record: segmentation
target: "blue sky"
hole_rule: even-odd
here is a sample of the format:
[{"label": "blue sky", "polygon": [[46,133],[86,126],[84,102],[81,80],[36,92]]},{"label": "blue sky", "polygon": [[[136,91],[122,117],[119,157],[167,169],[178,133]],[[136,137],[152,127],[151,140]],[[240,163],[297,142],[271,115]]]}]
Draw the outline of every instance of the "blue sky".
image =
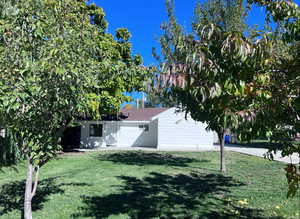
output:
[{"label": "blue sky", "polygon": [[[133,53],[140,53],[142,56],[146,65],[153,64],[155,63],[155,59],[153,58],[151,53],[152,47],[159,47],[158,40],[160,33],[160,24],[167,19],[164,0],[130,0],[126,1],[120,0],[93,0],[97,5],[103,8],[106,14],[106,18],[109,23],[108,31],[112,33],[119,27],[127,27],[132,34]],[[189,0],[189,4],[183,3],[187,1],[180,0],[178,5],[181,9],[179,15],[181,21],[189,21],[192,15],[194,5],[196,1],[194,0]]]},{"label": "blue sky", "polygon": [[[144,63],[147,65],[151,64],[155,64],[155,60],[152,56],[151,51],[153,46],[159,49],[158,39],[160,35],[160,25],[162,22],[167,20],[165,9],[165,0],[130,0],[126,1],[122,0],[92,0],[92,2],[103,8],[106,14],[106,18],[109,23],[108,32],[113,33],[118,27],[127,27],[132,34],[133,53],[140,53],[144,59]],[[175,11],[179,22],[188,28],[190,28],[190,23],[197,0],[175,0]],[[263,12],[262,9],[254,8],[249,15],[248,22],[249,25],[257,24],[261,25],[264,20]]]},{"label": "blue sky", "polygon": [[[147,65],[156,64],[155,60],[152,56],[151,51],[153,47],[159,49],[158,39],[160,35],[160,24],[167,19],[165,8],[165,0],[126,0],[128,1],[120,0],[92,0],[90,1],[103,8],[106,14],[106,18],[109,23],[108,32],[113,33],[117,28],[124,27],[128,28],[132,35],[133,54],[141,54],[144,60],[144,64]],[[178,21],[187,28],[188,28],[193,15],[194,8],[198,0],[175,0],[175,11]],[[263,25],[264,21],[264,13],[262,8],[253,8],[248,17],[247,23],[250,25]],[[132,96],[140,98],[140,94],[136,93]],[[294,1],[299,4],[299,0]],[[205,0],[201,0],[202,3]]]}]

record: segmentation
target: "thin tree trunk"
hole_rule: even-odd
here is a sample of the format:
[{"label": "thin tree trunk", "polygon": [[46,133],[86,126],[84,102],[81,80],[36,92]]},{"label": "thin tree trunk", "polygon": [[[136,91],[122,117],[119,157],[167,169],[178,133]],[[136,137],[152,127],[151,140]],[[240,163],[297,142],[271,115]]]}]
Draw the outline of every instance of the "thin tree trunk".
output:
[{"label": "thin tree trunk", "polygon": [[226,171],[225,159],[224,146],[224,132],[219,132],[218,135],[220,146],[220,171],[223,173],[227,172]]},{"label": "thin tree trunk", "polygon": [[24,206],[24,219],[32,219],[32,205],[31,207],[32,198],[31,191],[32,193],[32,188],[33,170],[33,166],[30,158],[28,158],[28,166],[26,182],[25,189]]},{"label": "thin tree trunk", "polygon": [[[33,166],[32,161],[29,157],[28,160],[28,166],[26,182],[25,188],[24,207],[24,219],[32,219],[32,199],[36,192],[38,181],[39,167],[36,168],[36,170]],[[33,176],[35,172],[35,180],[33,185]]]}]

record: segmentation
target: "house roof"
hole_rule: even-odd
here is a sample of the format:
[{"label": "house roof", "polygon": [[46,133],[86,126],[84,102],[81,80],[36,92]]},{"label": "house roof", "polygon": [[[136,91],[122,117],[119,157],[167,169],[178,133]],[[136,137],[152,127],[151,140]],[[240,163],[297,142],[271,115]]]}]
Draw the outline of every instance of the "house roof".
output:
[{"label": "house roof", "polygon": [[170,108],[144,108],[140,109],[122,109],[121,112],[124,116],[122,119],[122,120],[129,121],[149,121],[154,117],[163,112],[169,109]]}]

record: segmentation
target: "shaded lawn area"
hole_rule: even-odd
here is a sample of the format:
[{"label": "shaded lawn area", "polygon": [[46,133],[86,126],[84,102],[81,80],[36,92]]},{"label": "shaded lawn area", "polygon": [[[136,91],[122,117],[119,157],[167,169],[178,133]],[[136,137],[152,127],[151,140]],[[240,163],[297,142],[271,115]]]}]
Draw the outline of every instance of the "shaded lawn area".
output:
[{"label": "shaded lawn area", "polygon": [[[175,218],[265,218],[299,218],[300,201],[299,195],[293,199],[286,199],[286,180],[284,174],[284,164],[273,162],[259,158],[231,152],[226,153],[228,173],[224,175],[219,174],[219,152],[148,152],[132,151],[115,152],[111,151],[85,154],[62,155],[57,159],[50,162],[41,169],[41,179],[37,194],[33,201],[33,218],[125,218],[139,218],[143,219],[158,218],[170,219]],[[0,218],[20,218],[23,202],[22,198],[24,186],[25,165],[19,164],[17,172],[9,168],[4,169],[0,174]]]},{"label": "shaded lawn area", "polygon": [[231,144],[227,145],[230,146],[234,146],[232,147],[236,146],[241,147],[258,148],[275,149],[280,149],[280,145],[277,143],[271,143],[267,141],[254,141],[245,143]]},{"label": "shaded lawn area", "polygon": [[274,149],[281,149],[281,147],[285,147],[277,143],[271,142],[266,139],[255,139],[248,142],[240,142],[236,144],[229,144],[225,146],[237,147],[235,146],[242,147],[257,148]]}]

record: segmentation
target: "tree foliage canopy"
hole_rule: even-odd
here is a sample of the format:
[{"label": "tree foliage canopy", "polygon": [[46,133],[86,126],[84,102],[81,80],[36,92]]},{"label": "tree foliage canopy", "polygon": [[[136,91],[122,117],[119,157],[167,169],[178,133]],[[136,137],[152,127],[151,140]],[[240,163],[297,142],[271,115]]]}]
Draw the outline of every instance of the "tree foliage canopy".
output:
[{"label": "tree foliage canopy", "polygon": [[[267,22],[276,22],[278,29],[274,31],[267,30],[253,31],[249,34],[245,34],[243,20],[242,1],[209,1],[209,4],[203,6],[197,5],[195,19],[192,25],[193,29],[192,33],[188,33],[178,24],[174,15],[172,4],[167,0],[167,4],[169,21],[162,26],[164,33],[160,40],[164,60],[161,61],[163,72],[168,74],[161,79],[167,78],[167,83],[159,83],[177,100],[178,106],[191,115],[195,120],[206,122],[209,128],[221,134],[227,128],[240,131],[242,138],[252,138],[258,135],[271,135],[275,141],[280,143],[283,156],[289,155],[295,152],[300,153],[299,145],[295,140],[296,135],[300,132],[299,127],[300,110],[299,87],[299,26],[299,8],[293,1],[250,0],[248,5],[257,4],[266,8],[267,14]],[[295,165],[290,165],[287,172],[290,188],[289,194],[295,194],[296,189],[299,185],[300,174]],[[177,86],[181,83],[170,83],[170,79],[179,77],[184,78],[184,86]],[[229,17],[221,16],[227,13],[231,13]],[[219,4],[225,2],[229,4]],[[222,5],[226,5],[225,10]]]},{"label": "tree foliage canopy", "polygon": [[[107,24],[103,10],[94,4],[88,5],[85,0],[5,0],[0,2],[0,122],[17,135],[17,142],[28,160],[28,168],[25,193],[24,206],[26,219],[31,219],[31,201],[37,188],[38,172],[39,168],[59,150],[58,141],[66,127],[75,119],[89,115],[98,120],[102,113],[115,112],[119,110],[120,103],[126,99],[122,92],[132,89],[141,89],[149,71],[141,65],[143,60],[139,55],[131,56],[130,32],[124,28],[117,29],[116,39],[110,34],[106,33]],[[32,176],[36,175],[34,186],[32,186]]]},{"label": "tree foliage canopy", "polygon": [[[272,153],[281,150],[282,156],[288,156],[294,153],[300,155],[299,133],[300,133],[300,67],[300,10],[297,4],[292,1],[276,1],[252,0],[248,3],[253,3],[266,8],[268,22],[273,21],[281,29],[271,34],[270,43],[272,43],[272,58],[268,60],[270,84],[264,91],[271,93],[272,97],[269,102],[261,102],[257,111],[257,117],[251,124],[245,123],[243,129],[243,134],[250,139],[251,136],[266,135],[272,141],[277,143],[275,147],[270,150],[268,155],[272,158]],[[286,169],[286,175],[288,180],[289,186],[288,196],[294,196],[299,188],[300,178],[300,166],[290,163]]]},{"label": "tree foliage canopy", "polygon": [[120,104],[125,98],[122,92],[133,88],[140,89],[143,81],[147,74],[147,70],[141,66],[142,60],[140,56],[131,56],[130,32],[124,28],[117,30],[117,41],[112,35],[105,32],[107,26],[104,11],[94,5],[86,5],[85,1],[80,0],[74,1],[68,0],[60,1],[46,0],[42,1],[30,0],[28,1],[1,1],[0,6],[0,95],[0,109],[2,121],[5,125],[16,131],[24,141],[24,147],[28,152],[29,157],[36,158],[38,164],[47,157],[45,153],[53,153],[61,134],[60,130],[75,118],[89,114],[99,118],[101,113],[117,111]]},{"label": "tree foliage canopy", "polygon": [[[182,87],[174,86],[170,90],[172,94],[176,96],[180,106],[187,112],[191,112],[192,117],[197,120],[207,122],[209,128],[218,132],[227,128],[237,126],[240,118],[244,118],[251,117],[251,107],[255,107],[257,97],[266,101],[270,98],[270,94],[261,91],[263,86],[268,82],[268,77],[261,70],[266,68],[267,64],[265,60],[270,57],[270,49],[266,49],[268,44],[266,35],[258,40],[247,38],[240,27],[245,26],[243,22],[244,18],[241,14],[242,8],[234,16],[227,18],[223,18],[223,22],[218,18],[223,14],[232,13],[232,8],[236,8],[239,4],[237,0],[234,5],[231,0],[229,6],[217,5],[218,1],[211,1],[209,5],[209,10],[207,5],[198,5],[196,11],[196,18],[193,24],[193,32],[189,34],[184,33],[182,27],[177,24],[171,5],[168,5],[169,23],[163,26],[164,34],[161,38],[161,44],[164,58],[163,63],[163,71],[166,72],[169,67],[174,68],[171,72],[184,75],[186,85]],[[220,14],[211,15],[210,11],[218,11]],[[238,17],[241,19],[236,23]]]}]

